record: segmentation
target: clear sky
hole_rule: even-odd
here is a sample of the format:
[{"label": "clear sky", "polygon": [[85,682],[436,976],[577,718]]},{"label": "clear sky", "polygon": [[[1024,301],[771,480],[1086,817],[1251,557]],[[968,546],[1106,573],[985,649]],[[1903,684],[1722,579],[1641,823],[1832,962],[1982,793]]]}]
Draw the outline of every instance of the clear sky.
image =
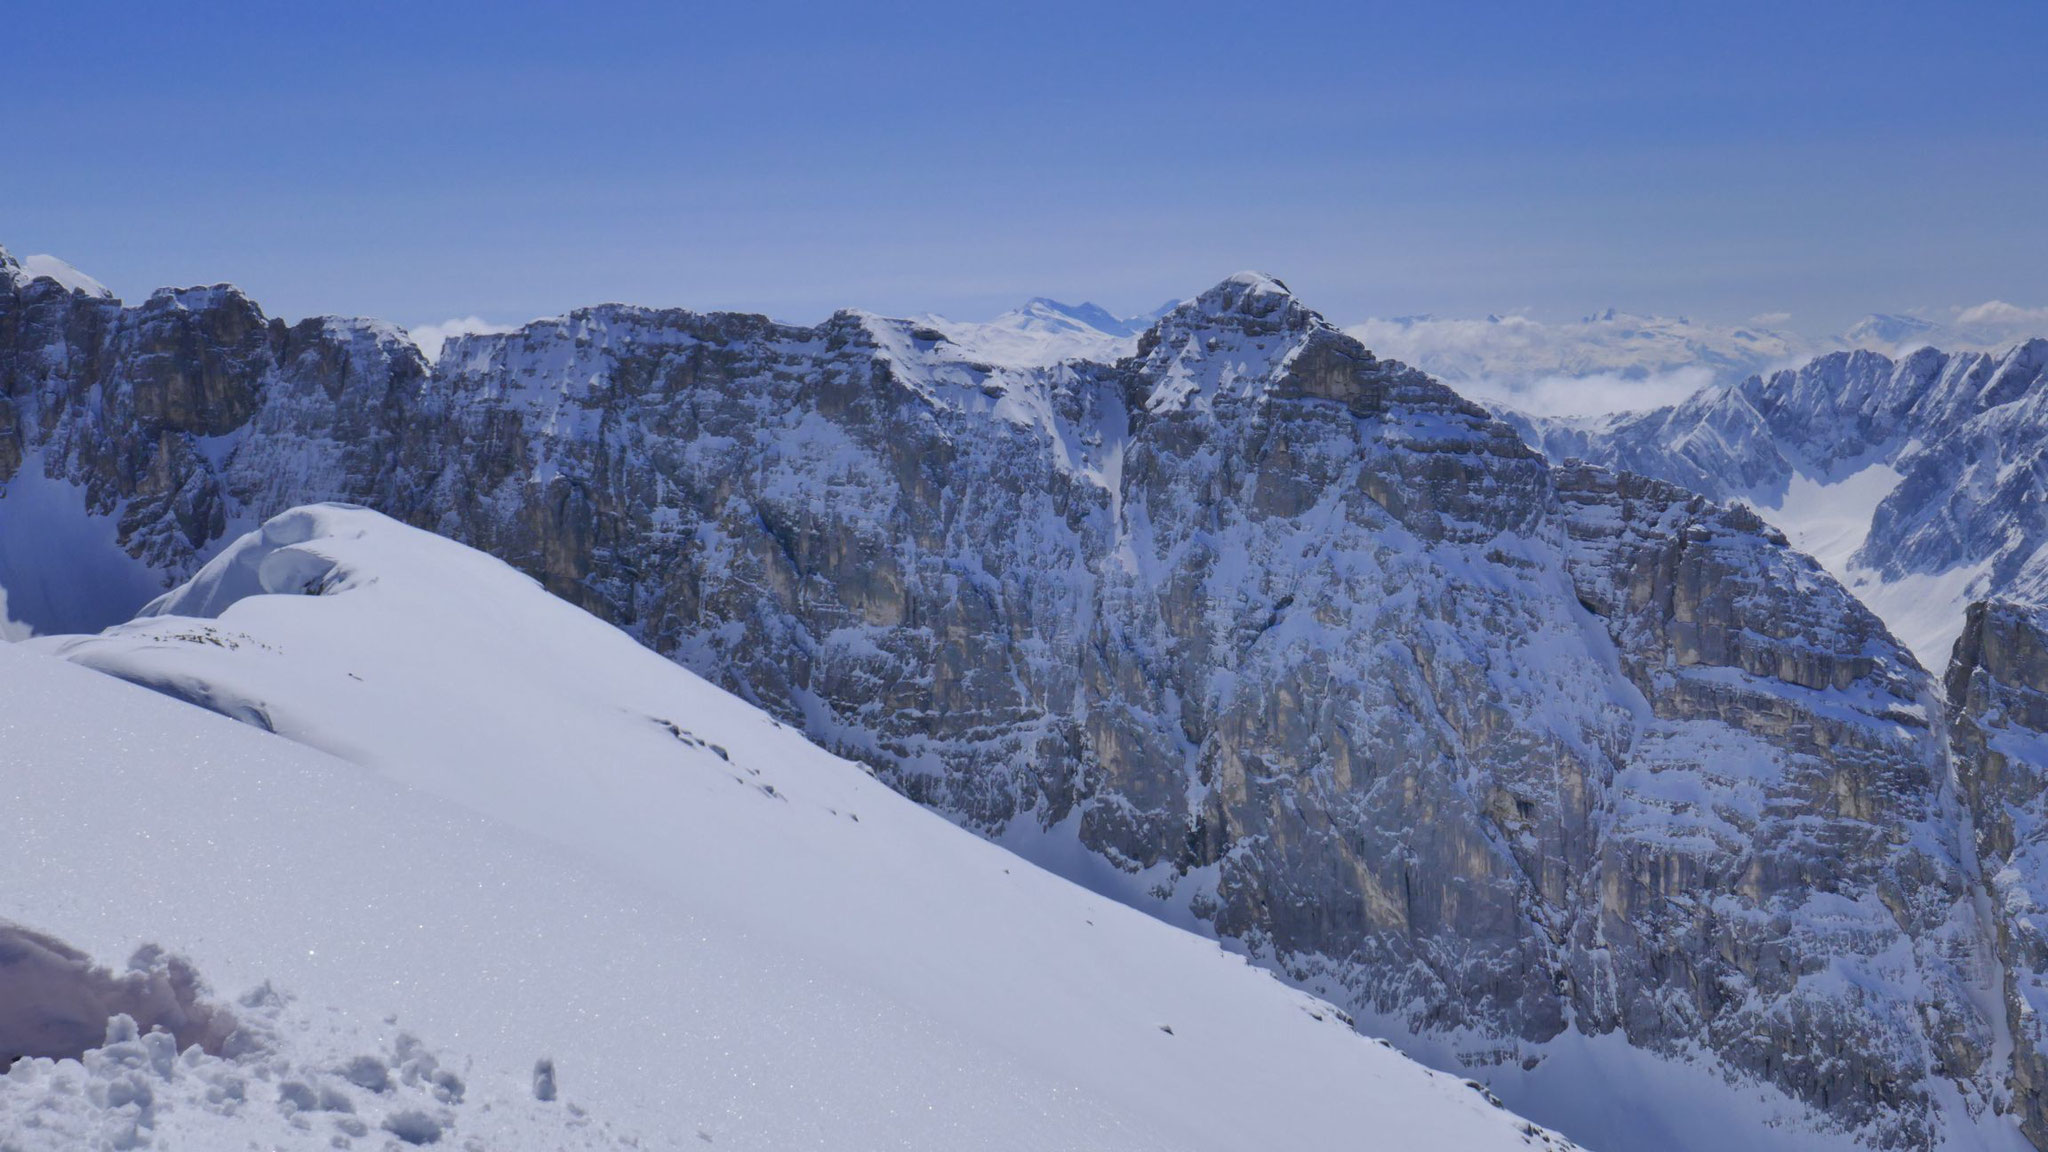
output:
[{"label": "clear sky", "polygon": [[1397,313],[1578,315],[1607,305],[1728,320],[1777,311],[1818,332],[1868,311],[2048,300],[2048,6],[2044,0],[1407,3],[654,4],[214,4],[210,2],[11,4],[0,24],[9,62],[0,122],[0,246],[62,256],[132,299],[158,285],[234,280],[277,315],[349,312],[414,324],[469,314],[510,322],[602,300],[755,310],[806,321],[844,305],[980,319],[1035,293],[1138,311],[1247,267],[1273,272],[1338,322]]}]

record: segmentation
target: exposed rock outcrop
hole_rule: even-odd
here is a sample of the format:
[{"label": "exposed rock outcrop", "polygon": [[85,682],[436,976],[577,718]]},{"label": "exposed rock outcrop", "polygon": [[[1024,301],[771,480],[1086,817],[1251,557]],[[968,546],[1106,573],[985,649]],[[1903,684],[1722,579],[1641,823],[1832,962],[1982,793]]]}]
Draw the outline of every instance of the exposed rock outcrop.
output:
[{"label": "exposed rock outcrop", "polygon": [[1969,805],[1976,842],[1995,908],[1996,954],[2014,1053],[2010,1071],[2012,1104],[2028,1137],[2038,1146],[2048,1146],[2048,925],[2039,922],[2040,910],[2048,905],[2048,610],[2002,602],[1973,604],[1946,677],[1957,776]]}]

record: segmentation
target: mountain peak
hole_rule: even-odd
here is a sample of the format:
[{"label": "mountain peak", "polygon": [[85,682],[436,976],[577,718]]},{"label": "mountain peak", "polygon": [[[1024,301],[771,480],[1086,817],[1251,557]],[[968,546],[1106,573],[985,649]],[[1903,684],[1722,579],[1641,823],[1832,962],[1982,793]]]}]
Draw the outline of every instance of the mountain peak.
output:
[{"label": "mountain peak", "polygon": [[18,266],[25,280],[46,278],[54,280],[68,290],[102,298],[112,298],[114,294],[103,284],[62,259],[50,254],[31,254],[21,259]]},{"label": "mountain peak", "polygon": [[106,286],[62,259],[48,254],[32,254],[17,258],[0,245],[0,284],[27,285],[39,279],[51,279],[66,290],[104,299],[111,299],[114,295]]},{"label": "mountain peak", "polygon": [[1254,270],[1246,270],[1231,275],[1219,284],[1218,288],[1230,287],[1239,289],[1251,294],[1293,296],[1291,290],[1276,277]]},{"label": "mountain peak", "polygon": [[1286,284],[1275,277],[1256,271],[1243,271],[1227,277],[1188,303],[1202,314],[1216,316],[1234,313],[1257,317],[1267,317],[1291,308],[1303,308]]},{"label": "mountain peak", "polygon": [[1031,297],[1022,307],[1004,314],[992,323],[1003,324],[1022,329],[1043,328],[1083,328],[1113,336],[1135,335],[1144,325],[1117,316],[1093,302],[1072,305],[1047,297]]},{"label": "mountain peak", "polygon": [[1916,316],[1898,314],[1870,314],[1861,319],[1843,334],[1843,341],[1852,347],[1865,348],[1897,349],[1910,344],[1928,342],[1941,334],[1941,326],[1935,322]]}]

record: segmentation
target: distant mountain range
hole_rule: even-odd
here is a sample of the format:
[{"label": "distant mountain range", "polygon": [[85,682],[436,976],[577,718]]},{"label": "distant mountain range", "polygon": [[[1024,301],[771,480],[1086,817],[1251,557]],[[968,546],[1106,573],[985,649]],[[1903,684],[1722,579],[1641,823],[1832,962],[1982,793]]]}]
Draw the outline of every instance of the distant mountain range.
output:
[{"label": "distant mountain range", "polygon": [[1171,301],[1148,313],[1122,318],[1091,302],[1071,306],[1049,298],[1037,297],[987,322],[960,322],[930,313],[916,318],[918,322],[942,332],[968,355],[995,363],[1021,367],[1050,365],[1066,359],[1112,360],[1132,353],[1139,335],[1180,302]]},{"label": "distant mountain range", "polygon": [[1418,316],[1368,320],[1345,330],[1377,353],[1413,364],[1479,397],[1545,415],[1589,415],[1675,403],[1707,385],[1736,383],[1752,375],[1791,367],[1833,351],[1867,350],[1896,355],[1929,345],[1953,351],[1995,351],[2048,332],[2048,309],[2026,309],[1996,302],[1956,311],[1947,321],[1909,315],[1870,314],[1836,337],[1809,338],[1772,326],[1785,318],[1765,316],[1743,325],[1719,325],[1686,318],[1638,315],[1612,309],[1571,322],[1550,323],[1515,314],[1474,320]]},{"label": "distant mountain range", "polygon": [[2037,338],[1997,352],[1947,352],[1925,347],[1896,358],[1872,351],[1834,352],[1795,367],[1707,387],[1678,405],[1595,418],[1565,419],[1509,416],[1535,445],[1555,459],[1581,458],[1676,483],[1720,501],[1750,504],[1853,589],[1932,670],[1945,665],[1972,601],[2003,596],[2048,606],[2048,339]]},{"label": "distant mountain range", "polygon": [[[1541,415],[1589,415],[1675,403],[1701,389],[1800,364],[1833,351],[1866,350],[1896,355],[1929,345],[1952,351],[1995,351],[2048,332],[2048,311],[1994,302],[1956,311],[1946,320],[1900,314],[1869,314],[1838,335],[1816,339],[1775,327],[1785,318],[1768,315],[1742,325],[1721,325],[1689,318],[1634,314],[1611,308],[1572,322],[1552,323],[1514,314],[1468,319],[1417,315],[1363,321],[1343,329],[1378,355],[1413,365],[1481,399]],[[931,314],[916,318],[980,360],[1015,366],[1044,366],[1066,359],[1108,360],[1132,352],[1138,335],[1174,305],[1124,318],[1092,303],[1071,306],[1042,296],[986,322],[962,322]]]},{"label": "distant mountain range", "polygon": [[1570,323],[1553,324],[1518,315],[1493,315],[1478,320],[1415,316],[1370,320],[1345,329],[1379,354],[1406,361],[1451,382],[1495,381],[1510,386],[1549,377],[1611,376],[1623,380],[1641,380],[1689,369],[1703,370],[1715,378],[1738,376],[1803,355],[1808,349],[1800,338],[1759,326],[1720,327],[1680,318],[1635,315],[1611,309]]}]

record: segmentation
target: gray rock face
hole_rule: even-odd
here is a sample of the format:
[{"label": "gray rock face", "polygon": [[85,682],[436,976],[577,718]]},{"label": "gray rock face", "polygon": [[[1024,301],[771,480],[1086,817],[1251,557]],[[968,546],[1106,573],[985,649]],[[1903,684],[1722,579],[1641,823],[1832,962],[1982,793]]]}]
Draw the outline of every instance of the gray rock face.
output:
[{"label": "gray rock face", "polygon": [[138,307],[66,289],[48,277],[30,281],[0,252],[0,485],[26,467],[78,491],[88,514],[106,519],[118,547],[169,582],[184,578],[214,547],[260,520],[260,510],[322,497],[388,502],[400,440],[410,433],[428,366],[398,329],[372,322],[313,319],[293,325],[265,317],[253,302],[230,286],[159,291]]},{"label": "gray rock face", "polygon": [[986,833],[1107,861],[1156,906],[1195,918],[1293,980],[1426,1036],[1453,1036],[1473,1064],[1539,1062],[1568,1027],[1711,1065],[1804,1102],[1815,1124],[1889,1147],[1970,1145],[2015,1078],[1998,1045],[2009,1018],[1960,957],[1994,934],[1973,900],[1972,852],[1947,784],[1944,716],[1932,682],[1867,609],[1754,515],[1655,480],[1587,465],[1553,467],[1508,426],[1421,373],[1376,358],[1266,278],[1246,273],[1169,312],[1117,363],[1021,368],[981,364],[935,329],[850,312],[806,328],[755,318],[609,306],[448,344],[431,370],[396,332],[364,321],[269,321],[232,289],[159,294],[135,310],[15,279],[0,295],[0,391],[17,415],[0,448],[120,514],[121,546],[171,577],[187,573],[233,527],[312,499],[353,499],[501,555],[568,598],[869,765],[899,789]]},{"label": "gray rock face", "polygon": [[1971,814],[1981,865],[1996,909],[1996,951],[2007,1015],[2012,1027],[2011,1100],[2028,1138],[2038,1146],[2048,1145],[2048,1011],[2048,929],[2037,917],[2048,898],[2048,610],[2004,602],[1974,604],[1946,675],[1947,700],[1954,732],[1955,769]]},{"label": "gray rock face", "polygon": [[[1842,1114],[1906,1119],[1909,1141],[1938,1138],[1904,1084],[1917,1064],[1963,1078],[1981,1067],[1995,1026],[1971,1007],[1972,981],[1942,958],[1978,930],[1957,904],[1967,894],[1945,808],[1925,678],[1867,610],[1744,509],[1723,507],[1659,482],[1578,465],[1558,477],[1576,596],[1604,624],[1621,671],[1652,712],[1620,759],[1600,833],[1597,912],[1578,927],[1578,947],[1613,963],[1612,984],[1585,998],[1584,1015],[1605,1014],[1639,1043],[1655,1046],[1661,1037],[1695,1035]],[[1917,1003],[1928,1027],[1917,1031],[1904,1004],[1840,1012],[1841,982]],[[1900,1064],[1843,1078],[1839,1052],[1895,1052]]]}]

